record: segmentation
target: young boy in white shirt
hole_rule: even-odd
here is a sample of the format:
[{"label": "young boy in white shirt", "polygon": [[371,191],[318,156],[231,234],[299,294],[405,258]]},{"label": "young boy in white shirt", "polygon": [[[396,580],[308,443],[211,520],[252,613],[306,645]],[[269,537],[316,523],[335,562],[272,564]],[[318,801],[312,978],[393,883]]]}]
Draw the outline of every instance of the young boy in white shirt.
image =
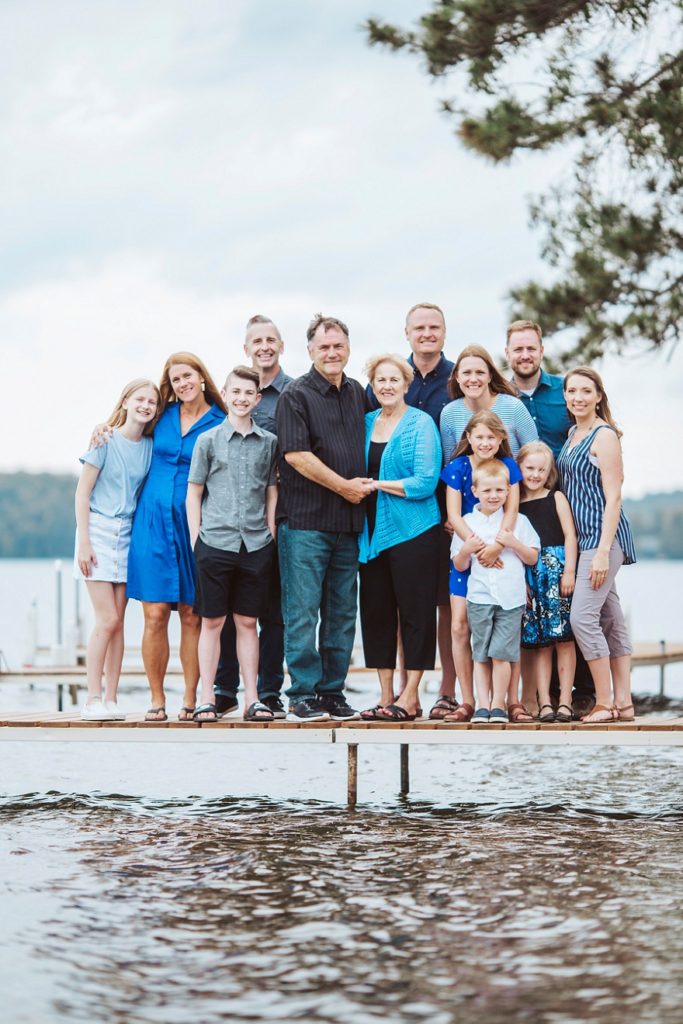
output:
[{"label": "young boy in white shirt", "polygon": [[[494,723],[507,722],[506,699],[513,663],[519,661],[522,617],[526,601],[525,565],[535,565],[541,544],[537,533],[524,515],[518,515],[514,530],[503,529],[504,505],[509,492],[509,471],[503,462],[491,458],[473,470],[472,490],[480,504],[463,519],[473,533],[464,541],[455,534],[450,548],[453,565],[461,572],[471,567],[467,595],[467,612],[472,638],[476,693],[478,709],[472,718],[473,722]],[[487,568],[471,557],[483,542],[487,544],[496,542],[505,546],[499,557],[503,568]]]}]

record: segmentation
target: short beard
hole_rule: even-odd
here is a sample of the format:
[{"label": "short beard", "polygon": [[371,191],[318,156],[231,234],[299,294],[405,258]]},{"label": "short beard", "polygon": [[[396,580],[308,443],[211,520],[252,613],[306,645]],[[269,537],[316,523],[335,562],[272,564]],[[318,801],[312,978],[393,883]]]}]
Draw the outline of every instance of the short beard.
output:
[{"label": "short beard", "polygon": [[517,377],[523,380],[527,380],[531,378],[537,374],[540,370],[540,363],[533,371],[529,372],[523,372],[520,370],[515,370],[513,371]]}]

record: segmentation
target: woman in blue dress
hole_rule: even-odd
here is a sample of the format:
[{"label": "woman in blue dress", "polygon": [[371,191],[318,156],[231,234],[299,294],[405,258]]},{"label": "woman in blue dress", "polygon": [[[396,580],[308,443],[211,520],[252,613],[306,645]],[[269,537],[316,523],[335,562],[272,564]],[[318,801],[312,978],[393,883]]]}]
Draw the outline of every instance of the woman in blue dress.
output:
[{"label": "woman in blue dress", "polygon": [[221,395],[201,360],[189,352],[176,352],[168,358],[163,369],[160,387],[162,412],[154,432],[151,467],[138,502],[133,523],[128,566],[127,597],[142,601],[144,618],[142,657],[151,692],[151,705],[145,720],[166,721],[164,680],[169,658],[168,627],[171,611],[177,609],[181,624],[180,658],[184,674],[185,690],[180,720],[189,720],[194,709],[199,672],[197,650],[201,621],[194,613],[195,579],[194,561],[185,509],[189,469],[196,439],[204,432],[219,425],[225,417],[226,409]]}]

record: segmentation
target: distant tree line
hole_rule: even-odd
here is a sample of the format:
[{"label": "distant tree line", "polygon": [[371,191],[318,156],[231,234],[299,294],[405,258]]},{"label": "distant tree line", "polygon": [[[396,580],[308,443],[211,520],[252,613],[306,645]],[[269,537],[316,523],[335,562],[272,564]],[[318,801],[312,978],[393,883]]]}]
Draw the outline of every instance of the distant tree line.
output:
[{"label": "distant tree line", "polygon": [[[0,474],[0,520],[3,526],[0,536],[0,558],[42,558],[73,557],[75,524],[74,499],[77,477],[68,474],[18,473]],[[650,494],[639,500],[626,500],[625,509],[633,527],[639,557],[683,559],[683,490],[664,494]]]}]

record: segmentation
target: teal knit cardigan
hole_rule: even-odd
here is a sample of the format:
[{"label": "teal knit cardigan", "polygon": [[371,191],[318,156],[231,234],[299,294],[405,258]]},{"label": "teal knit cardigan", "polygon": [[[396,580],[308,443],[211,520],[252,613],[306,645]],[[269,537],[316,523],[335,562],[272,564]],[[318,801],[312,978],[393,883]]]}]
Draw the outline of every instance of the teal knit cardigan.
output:
[{"label": "teal knit cardigan", "polygon": [[[442,465],[442,450],[438,431],[431,417],[418,409],[409,407],[392,434],[383,453],[380,467],[379,480],[402,480],[406,494],[403,498],[380,491],[377,494],[376,520],[372,538],[368,538],[367,520],[360,538],[359,561],[364,563],[377,556],[384,550],[414,538],[440,522],[441,517],[435,493]],[[365,443],[366,465],[374,422],[382,410],[378,410],[365,415]]]}]

